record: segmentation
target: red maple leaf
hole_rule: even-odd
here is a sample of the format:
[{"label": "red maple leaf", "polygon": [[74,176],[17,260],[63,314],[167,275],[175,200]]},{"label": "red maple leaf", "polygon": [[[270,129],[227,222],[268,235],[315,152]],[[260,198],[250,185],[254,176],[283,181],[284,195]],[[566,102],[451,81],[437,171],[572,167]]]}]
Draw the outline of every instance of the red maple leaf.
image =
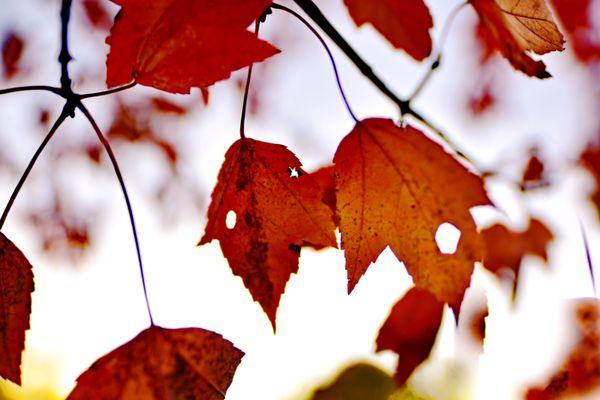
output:
[{"label": "red maple leaf", "polygon": [[415,59],[421,61],[430,55],[432,48],[432,43],[429,31],[433,26],[433,20],[425,3],[421,0],[407,0],[403,1],[393,0],[343,0],[358,27],[369,22],[395,47],[404,50]]},{"label": "red maple leaf", "polygon": [[436,299],[430,292],[416,288],[412,288],[394,305],[388,317],[380,329],[376,342],[378,351],[391,350],[399,355],[399,359],[395,374],[395,379],[399,385],[403,385],[417,367],[428,358],[435,341],[442,319],[444,304]]},{"label": "red maple leaf", "polygon": [[134,80],[140,84],[175,93],[189,93],[191,87],[204,88],[229,77],[231,72],[274,55],[279,51],[246,29],[251,22],[258,18],[269,4],[270,0],[160,0],[149,2],[142,0],[114,0],[121,8],[107,41],[111,48],[107,60],[107,86],[111,87],[126,84]]},{"label": "red maple leaf", "polygon": [[168,329],[152,326],[139,334],[132,340],[99,359],[77,379],[77,384],[67,400],[155,400],[178,399],[201,400],[222,400],[231,382],[244,353],[216,333],[198,328]]},{"label": "red maple leaf", "polygon": [[240,139],[231,146],[227,153],[218,178],[218,182],[212,194],[212,201],[208,211],[208,223],[200,244],[205,244],[215,239],[219,240],[222,251],[234,273],[241,277],[254,298],[262,307],[268,316],[274,328],[277,307],[290,275],[297,271],[301,245],[311,245],[315,247],[336,246],[335,227],[331,209],[322,202],[322,190],[309,174],[305,173],[295,155],[283,146],[250,139]]}]

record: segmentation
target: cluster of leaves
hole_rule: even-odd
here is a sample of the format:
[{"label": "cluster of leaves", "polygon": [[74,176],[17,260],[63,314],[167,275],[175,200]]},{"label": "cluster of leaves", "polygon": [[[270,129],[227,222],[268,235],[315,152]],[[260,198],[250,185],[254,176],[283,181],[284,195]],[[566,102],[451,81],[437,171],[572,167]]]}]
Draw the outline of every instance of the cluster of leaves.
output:
[{"label": "cluster of leaves", "polygon": [[[310,174],[302,169],[301,161],[284,146],[248,138],[241,128],[240,137],[227,151],[208,211],[208,222],[200,245],[217,239],[234,274],[240,276],[253,297],[264,310],[275,330],[277,309],[290,275],[296,272],[302,247],[337,247],[336,228],[341,234],[341,247],[345,253],[349,294],[387,246],[411,274],[415,285],[395,305],[379,331],[377,350],[392,350],[400,356],[394,380],[401,386],[430,354],[441,323],[445,303],[457,317],[476,262],[499,274],[504,269],[513,270],[515,286],[523,256],[530,253],[547,259],[546,248],[553,234],[536,218],[525,232],[513,232],[500,224],[480,232],[471,214],[472,207],[493,206],[485,190],[483,178],[469,170],[456,147],[453,154],[423,132],[436,134],[426,119],[413,109],[410,101],[393,98],[407,118],[400,123],[380,118],[355,119],[355,127],[341,140],[330,165]],[[188,94],[193,87],[207,93],[207,88],[238,70],[276,55],[280,51],[247,29],[254,21],[263,21],[271,9],[288,10],[268,0],[163,0],[150,3],[140,0],[114,0],[121,8],[106,40],[111,47],[106,62],[107,86],[117,91],[139,84],[171,93]],[[243,353],[219,335],[199,328],[169,330],[155,326],[150,315],[151,326],[131,341],[98,360],[80,378],[69,399],[154,398],[223,398]],[[494,52],[500,53],[515,69],[535,78],[550,78],[545,64],[530,57],[563,49],[563,39],[544,0],[471,0],[466,3],[479,17],[478,35],[485,46],[485,61]],[[31,266],[14,244],[2,234],[0,249],[0,347],[4,356],[0,361],[0,375],[19,384],[21,355],[30,314],[33,285]],[[344,1],[357,26],[370,22],[391,44],[420,62],[432,55],[432,18],[423,0],[401,2],[388,0],[366,1]],[[170,141],[154,133],[143,116],[136,115],[135,107],[121,105],[107,137],[133,143],[143,140],[160,150],[171,167],[179,163],[177,148]],[[578,58],[597,61],[598,49],[577,36],[581,26],[572,22],[571,8],[553,0],[565,28],[573,35]],[[14,74],[23,43],[12,36],[5,41],[3,52],[6,75]],[[435,237],[442,225],[451,224],[461,232],[455,251],[441,251]],[[58,124],[77,109],[91,119],[81,101],[85,98],[64,85],[57,93],[68,101]],[[94,26],[109,25],[97,2],[89,0],[83,2]],[[184,114],[186,109],[158,97],[150,101],[156,112]],[[539,159],[526,171],[522,187],[543,179]],[[598,150],[591,146],[581,159],[598,177]],[[595,384],[572,382],[567,373],[565,391],[585,390]],[[309,0],[295,2],[314,19],[315,5]],[[87,147],[88,158],[99,162],[100,146]],[[597,370],[583,372],[584,379],[597,379]],[[65,71],[69,59],[59,58]]]}]

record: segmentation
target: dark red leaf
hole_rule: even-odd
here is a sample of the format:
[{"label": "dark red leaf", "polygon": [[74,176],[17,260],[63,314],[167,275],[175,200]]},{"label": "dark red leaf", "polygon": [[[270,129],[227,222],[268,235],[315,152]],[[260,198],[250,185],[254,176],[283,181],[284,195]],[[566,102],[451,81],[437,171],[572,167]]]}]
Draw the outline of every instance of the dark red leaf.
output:
[{"label": "dark red leaf", "polygon": [[0,376],[17,384],[21,384],[21,359],[25,343],[25,333],[29,328],[29,324],[31,309],[31,294],[34,289],[32,267],[20,250],[2,233],[0,233]]}]

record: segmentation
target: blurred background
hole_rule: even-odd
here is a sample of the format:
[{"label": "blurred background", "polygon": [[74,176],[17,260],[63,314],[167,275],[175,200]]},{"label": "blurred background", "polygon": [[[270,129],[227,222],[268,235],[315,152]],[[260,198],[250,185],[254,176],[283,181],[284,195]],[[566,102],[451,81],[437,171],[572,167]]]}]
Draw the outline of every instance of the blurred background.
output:
[{"label": "blurred background", "polygon": [[[590,200],[598,183],[589,165],[580,161],[581,154],[600,145],[600,1],[590,1],[588,31],[572,35],[560,25],[567,40],[565,51],[543,57],[553,78],[545,80],[525,77],[497,55],[489,56],[478,38],[475,12],[466,6],[453,22],[444,47],[442,64],[413,105],[448,134],[488,177],[485,184],[496,207],[472,210],[480,228],[500,222],[517,231],[526,229],[530,215],[543,221],[554,234],[547,265],[540,257],[524,257],[514,302],[511,286],[478,265],[463,308],[476,314],[487,301],[486,337],[482,348],[464,323],[456,329],[453,314],[447,310],[431,358],[416,371],[401,398],[466,399],[519,399],[528,386],[542,386],[568,355],[576,333],[572,321],[573,299],[594,297],[580,225],[587,231],[592,260],[600,260],[600,231],[598,203]],[[141,86],[112,96],[87,100],[86,104],[114,146],[130,192],[138,224],[152,310],[157,324],[167,327],[197,326],[218,332],[246,353],[228,393],[227,399],[303,399],[349,364],[368,361],[385,375],[393,372],[398,357],[390,352],[376,354],[374,340],[392,305],[412,286],[411,277],[388,249],[383,253],[348,297],[343,253],[338,250],[302,250],[299,273],[290,279],[278,310],[278,333],[274,335],[265,314],[230,270],[217,243],[195,247],[204,229],[210,194],[227,148],[238,138],[239,121],[246,71],[238,71],[227,81],[186,96],[171,95]],[[23,360],[22,388],[0,379],[0,399],[62,399],[70,392],[77,377],[97,358],[134,337],[148,322],[126,209],[112,169],[87,122],[80,115],[65,122],[33,170],[3,230],[28,257],[36,273],[32,315]],[[261,27],[261,34],[283,52],[254,68],[246,133],[251,138],[288,145],[309,172],[330,163],[339,141],[354,127],[342,102],[327,55],[311,33],[289,15],[275,11]],[[59,85],[60,0],[0,0],[0,36],[3,60],[1,88],[34,84]],[[0,96],[0,199],[8,199],[22,171],[63,106],[60,99],[39,91]],[[71,27],[72,75],[77,92],[104,90],[106,46],[104,41],[119,7],[106,0],[74,0]],[[341,0],[318,0],[318,5],[347,39],[396,92],[407,98],[427,71],[432,60],[419,63],[389,45],[370,25],[357,30]],[[398,119],[397,109],[331,44],[348,98],[359,118],[378,116]],[[447,17],[460,1],[427,2],[434,17],[434,47]],[[522,178],[532,155],[544,165],[543,173],[530,183]],[[583,36],[590,47],[581,47]]]}]

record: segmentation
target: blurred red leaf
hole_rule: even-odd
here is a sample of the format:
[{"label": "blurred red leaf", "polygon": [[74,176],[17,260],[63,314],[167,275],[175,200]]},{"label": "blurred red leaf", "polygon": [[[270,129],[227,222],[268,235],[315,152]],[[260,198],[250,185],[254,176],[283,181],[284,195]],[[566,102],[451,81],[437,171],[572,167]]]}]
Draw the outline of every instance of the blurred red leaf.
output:
[{"label": "blurred red leaf", "polygon": [[541,78],[547,78],[551,76],[547,71],[544,62],[533,60],[526,52],[531,52],[542,55],[552,51],[563,50],[564,39],[553,21],[552,15],[543,0],[469,0],[470,4],[476,9],[481,21],[482,37],[487,45],[497,50],[512,64],[514,68],[521,71],[530,76]]},{"label": "blurred red leaf", "polygon": [[545,167],[538,155],[537,150],[533,149],[531,152],[531,155],[525,168],[521,181],[521,186],[522,190],[526,190],[540,187],[545,186],[549,184],[544,175]]},{"label": "blurred red leaf", "polygon": [[409,55],[419,61],[423,60],[430,55],[432,48],[432,43],[429,31],[433,26],[433,21],[428,8],[422,0],[409,0],[405,1],[389,0],[372,0],[368,1],[358,0],[344,0],[349,12],[358,27],[369,22],[396,48],[405,50]]},{"label": "blurred red leaf", "polygon": [[596,299],[579,299],[573,317],[573,324],[577,330],[578,340],[568,357],[560,368],[549,380],[546,386],[528,389],[526,396],[526,400],[558,400],[582,396],[600,392],[600,302]]},{"label": "blurred red leaf", "polygon": [[99,0],[84,0],[83,3],[85,13],[87,17],[91,23],[95,28],[102,29],[108,29],[112,24],[112,19],[104,7]]},{"label": "blurred red leaf", "polygon": [[564,28],[570,40],[570,43],[576,56],[582,61],[587,62],[600,59],[600,40],[597,33],[600,28],[600,21],[596,18],[594,27],[593,20],[593,7],[597,9],[600,5],[599,0],[549,0],[554,7],[558,18]]},{"label": "blurred red leaf", "polygon": [[29,328],[29,324],[31,309],[31,294],[34,289],[32,267],[23,254],[4,234],[0,232],[0,376],[17,384],[21,384],[21,358],[25,343],[25,333]]},{"label": "blurred red leaf", "polygon": [[180,115],[184,115],[187,111],[187,109],[181,106],[163,98],[157,97],[153,97],[151,100],[152,107],[157,111],[162,113]]},{"label": "blurred red leaf", "polygon": [[[469,284],[474,262],[482,259],[483,251],[475,224],[469,211],[471,207],[490,204],[481,179],[470,172],[437,144],[412,127],[400,128],[388,119],[367,119],[356,124],[355,129],[341,141],[334,157],[337,206],[349,280],[347,289],[352,290],[370,265],[388,245],[399,260],[404,262],[417,287],[427,289],[441,301],[448,302],[455,311],[459,310],[465,291]],[[438,228],[447,221],[462,232],[457,250],[454,254],[443,254],[438,248],[435,237]]]},{"label": "blurred red leaf", "polygon": [[216,333],[198,328],[167,329],[153,326],[142,332],[132,340],[99,359],[77,379],[77,385],[68,397],[69,400],[155,400],[178,399],[201,400],[222,400],[231,382],[244,353]]},{"label": "blurred red leaf", "polygon": [[200,246],[217,238],[234,274],[240,276],[256,301],[260,304],[268,316],[274,328],[277,307],[290,275],[297,271],[301,245],[310,244],[316,247],[336,246],[335,229],[331,210],[321,201],[322,193],[318,185],[309,174],[304,173],[298,158],[284,146],[247,139],[240,139],[233,144],[227,152],[220,171],[217,184],[212,194],[212,201],[208,211],[208,222]]},{"label": "blurred red leaf", "polygon": [[598,213],[598,217],[600,218],[600,146],[591,144],[590,143],[580,157],[580,164],[584,166],[591,173],[594,178],[596,182],[596,187],[595,192],[591,194],[590,198],[595,206]]},{"label": "blurred red leaf", "polygon": [[553,238],[552,232],[540,221],[536,219],[531,219],[528,228],[522,232],[515,232],[500,224],[496,224],[486,229],[481,232],[485,246],[484,266],[489,270],[501,276],[503,269],[510,269],[514,274],[513,296],[515,293],[518,281],[520,269],[523,257],[528,254],[537,255],[547,262],[547,246]]},{"label": "blurred red leaf", "polygon": [[434,344],[442,319],[444,305],[436,297],[426,290],[412,288],[394,305],[388,317],[380,329],[376,342],[378,352],[384,350],[391,350],[400,355],[395,375],[395,379],[399,385],[403,385],[417,367],[428,358]]},{"label": "blurred red leaf", "polygon": [[5,79],[12,79],[19,71],[19,62],[21,58],[25,44],[23,38],[15,32],[10,32],[5,37],[2,46],[2,60],[4,68],[4,75]]},{"label": "blurred red leaf", "polygon": [[231,72],[267,58],[279,52],[273,46],[257,38],[255,34],[245,29],[262,14],[263,10],[270,4],[270,0],[236,0],[224,1],[202,0],[160,0],[149,3],[143,0],[113,0],[122,7],[106,41],[111,47],[107,60],[107,86],[112,87],[129,83],[134,80],[140,84],[175,93],[188,93],[192,87],[204,88],[229,77]]},{"label": "blurred red leaf", "polygon": [[469,108],[474,115],[479,115],[484,113],[490,109],[494,105],[496,101],[496,97],[493,91],[492,85],[486,84],[478,90],[476,94],[472,95],[469,101]]}]

